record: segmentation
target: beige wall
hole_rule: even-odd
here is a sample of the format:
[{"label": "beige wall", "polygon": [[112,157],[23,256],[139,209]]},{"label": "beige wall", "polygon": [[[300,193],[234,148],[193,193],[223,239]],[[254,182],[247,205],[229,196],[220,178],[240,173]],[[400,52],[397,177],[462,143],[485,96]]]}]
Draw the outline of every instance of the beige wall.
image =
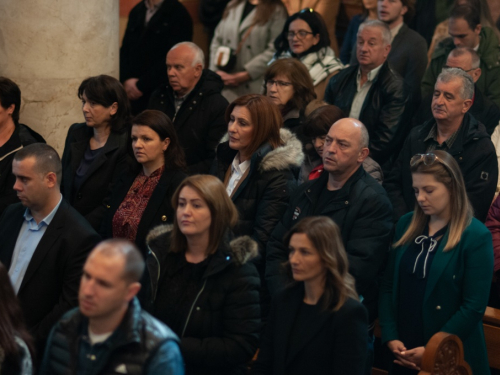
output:
[{"label": "beige wall", "polygon": [[44,136],[48,143],[62,153],[67,130],[72,123],[83,121],[80,102],[76,93],[79,85],[83,79],[92,75],[107,74],[118,77],[119,14],[119,2],[115,0],[84,2],[61,0],[0,0],[0,75],[11,78],[20,86],[22,93],[22,100],[20,120]]}]

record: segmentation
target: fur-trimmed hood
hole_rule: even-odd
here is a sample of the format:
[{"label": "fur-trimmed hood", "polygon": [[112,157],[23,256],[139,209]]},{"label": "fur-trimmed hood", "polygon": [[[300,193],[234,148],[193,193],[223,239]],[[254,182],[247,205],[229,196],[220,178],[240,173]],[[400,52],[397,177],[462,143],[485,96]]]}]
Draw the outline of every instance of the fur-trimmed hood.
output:
[{"label": "fur-trimmed hood", "polygon": [[[276,149],[270,149],[269,145],[265,144],[256,151],[252,157],[252,160],[259,157],[264,154],[259,164],[259,171],[264,172],[274,170],[285,170],[293,168],[297,168],[301,166],[304,159],[304,155],[302,149],[302,144],[295,134],[285,128],[280,128],[280,137],[284,144]],[[218,152],[218,156],[221,157],[219,150],[222,146],[223,152],[230,150],[228,144],[228,134],[226,133],[219,143]],[[235,151],[231,157],[231,163],[236,153]]]},{"label": "fur-trimmed hood", "polygon": [[[231,240],[225,250],[231,253],[234,263],[238,265],[242,265],[254,258],[258,256],[258,244],[248,236],[242,236]],[[153,228],[146,237],[146,243],[150,252],[154,252],[158,258],[158,254],[153,249],[155,248],[162,249],[166,248],[168,253],[170,250],[170,233],[173,229],[173,225],[163,225]],[[219,248],[224,247],[224,243],[222,243]]]}]

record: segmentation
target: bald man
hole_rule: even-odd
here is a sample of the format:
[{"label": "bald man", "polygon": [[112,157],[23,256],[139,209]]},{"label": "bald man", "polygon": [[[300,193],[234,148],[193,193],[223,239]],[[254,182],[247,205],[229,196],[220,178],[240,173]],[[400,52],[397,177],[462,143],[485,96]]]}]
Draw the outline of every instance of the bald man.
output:
[{"label": "bald man", "polygon": [[339,225],[349,260],[349,272],[355,277],[357,290],[369,312],[371,321],[375,320],[377,308],[377,279],[382,267],[389,244],[392,225],[392,207],[385,191],[378,182],[364,171],[362,164],[369,153],[368,145],[369,141],[368,133],[364,125],[358,120],[351,118],[344,118],[333,124],[326,137],[322,155],[325,172],[318,179],[307,182],[300,186],[292,198],[287,211],[273,233],[267,247],[266,274],[269,289],[273,294],[286,285],[288,280],[281,272],[281,264],[288,259],[288,250],[282,239],[291,227],[304,217],[320,215],[328,216]]}]

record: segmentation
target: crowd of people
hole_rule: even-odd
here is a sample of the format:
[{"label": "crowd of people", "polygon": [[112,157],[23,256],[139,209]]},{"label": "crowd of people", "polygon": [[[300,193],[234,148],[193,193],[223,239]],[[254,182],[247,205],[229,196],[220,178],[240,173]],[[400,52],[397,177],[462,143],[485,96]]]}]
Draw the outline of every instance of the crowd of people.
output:
[{"label": "crowd of people", "polygon": [[103,74],[85,79],[75,91],[82,104],[83,121],[69,126],[62,157],[34,130],[20,122],[21,89],[9,77],[0,78],[0,306],[0,374],[87,374],[118,373],[159,375],[324,374],[369,375],[374,361],[374,325],[378,318],[390,374],[418,374],[427,341],[440,330],[459,336],[463,343],[465,358],[475,375],[490,373],[481,319],[488,304],[500,301],[500,208],[498,163],[500,154],[500,43],[485,1],[457,0],[449,10],[446,26],[450,37],[440,39],[428,56],[427,37],[409,27],[416,6],[413,0],[363,0],[363,14],[353,18],[343,42],[338,44],[329,27],[333,21],[310,7],[288,15],[290,4],[279,0],[234,0],[212,8],[202,1],[202,15],[212,27],[209,57],[192,41],[192,20],[178,0],[142,0],[131,12],[120,55],[120,80]]}]

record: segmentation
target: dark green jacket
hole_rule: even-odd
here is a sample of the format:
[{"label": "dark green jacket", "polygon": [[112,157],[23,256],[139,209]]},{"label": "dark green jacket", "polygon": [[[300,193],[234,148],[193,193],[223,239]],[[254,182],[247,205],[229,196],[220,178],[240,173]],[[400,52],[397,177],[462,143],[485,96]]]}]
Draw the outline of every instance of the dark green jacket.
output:
[{"label": "dark green jacket", "polygon": [[[491,232],[474,217],[471,223],[465,230],[458,245],[444,253],[443,249],[448,239],[449,232],[444,235],[430,268],[422,309],[424,329],[424,338],[426,342],[437,332],[442,331],[456,335],[462,340],[465,358],[475,374],[489,374],[488,360],[482,324],[482,319],[488,300],[493,268],[493,252]],[[409,246],[405,245],[391,250],[388,264],[381,284],[379,304],[379,320],[382,331],[382,343],[399,339],[397,328],[400,263],[402,256]],[[413,211],[399,220],[396,230],[395,241],[399,240],[406,230],[413,216]]]},{"label": "dark green jacket", "polygon": [[[488,27],[483,27],[480,33],[481,40],[477,51],[481,60],[480,66],[482,73],[476,84],[483,94],[499,106],[500,104],[500,53],[499,42],[493,30]],[[446,62],[448,54],[455,48],[452,38],[447,38],[440,43],[433,54],[431,61],[424,75],[421,85],[422,97],[430,95],[433,91],[436,80]]]}]

